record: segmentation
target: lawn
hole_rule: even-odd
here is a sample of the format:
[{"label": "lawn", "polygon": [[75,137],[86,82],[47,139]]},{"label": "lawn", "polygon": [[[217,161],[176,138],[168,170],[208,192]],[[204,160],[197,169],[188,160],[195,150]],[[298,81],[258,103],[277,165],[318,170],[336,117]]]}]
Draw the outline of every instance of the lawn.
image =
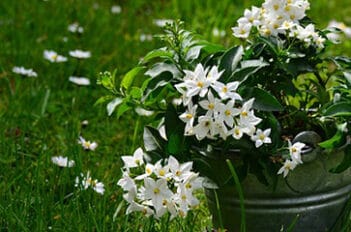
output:
[{"label": "lawn", "polygon": [[[100,72],[116,70],[117,77],[122,77],[125,72],[136,64],[150,50],[160,46],[160,42],[152,36],[163,32],[157,24],[158,19],[181,19],[185,22],[186,28],[202,35],[205,39],[229,47],[238,42],[231,34],[231,28],[244,9],[261,1],[172,0],[167,1],[125,0],[116,1],[108,0],[48,0],[44,1],[36,0],[17,1],[1,0],[0,5],[0,231],[202,231],[211,228],[211,219],[206,207],[206,201],[203,194],[199,193],[202,204],[184,219],[174,219],[171,223],[167,217],[160,220],[144,217],[139,214],[125,215],[126,204],[123,202],[122,191],[116,184],[121,175],[121,156],[132,153],[140,144],[143,123],[147,120],[132,112],[118,120],[115,115],[107,116],[106,104],[94,104],[106,91],[95,82]],[[310,15],[322,29],[333,19],[344,22],[351,26],[351,7],[348,0],[331,1],[327,0],[311,1]],[[75,187],[75,180],[82,172],[85,176],[89,170],[93,178],[105,184],[105,194],[100,194],[89,188],[85,190]],[[75,166],[71,168],[60,168],[51,161],[52,156],[65,156],[75,161]],[[53,63],[43,57],[44,50],[53,50],[69,59],[65,62]],[[15,65],[33,69],[37,73],[37,77],[25,77],[11,71]],[[96,141],[98,145],[95,150],[86,150],[77,142],[80,136],[91,141]],[[78,49],[91,52],[91,57],[87,59],[80,59],[70,56],[69,52]],[[69,81],[69,76],[88,77],[91,83],[87,86],[81,86]],[[351,55],[351,41],[345,41],[342,46],[333,51],[337,54]],[[81,33],[68,31],[68,26],[76,22],[85,31]]]}]

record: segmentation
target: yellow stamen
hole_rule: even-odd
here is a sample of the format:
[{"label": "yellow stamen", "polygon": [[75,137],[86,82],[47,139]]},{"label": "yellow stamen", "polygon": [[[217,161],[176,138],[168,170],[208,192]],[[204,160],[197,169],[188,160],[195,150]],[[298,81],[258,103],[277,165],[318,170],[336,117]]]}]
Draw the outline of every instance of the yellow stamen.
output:
[{"label": "yellow stamen", "polygon": [[155,193],[153,194],[157,194],[156,195],[160,193],[160,189],[158,188],[154,188],[153,192]]}]

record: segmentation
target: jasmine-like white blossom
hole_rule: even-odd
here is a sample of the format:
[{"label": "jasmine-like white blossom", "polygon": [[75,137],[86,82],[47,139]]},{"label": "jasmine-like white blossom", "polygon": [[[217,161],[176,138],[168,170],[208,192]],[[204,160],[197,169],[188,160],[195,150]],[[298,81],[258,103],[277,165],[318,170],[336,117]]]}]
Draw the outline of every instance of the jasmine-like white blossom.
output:
[{"label": "jasmine-like white blossom", "polygon": [[66,157],[60,156],[53,156],[51,159],[52,162],[58,166],[63,167],[73,167],[75,165],[75,161],[74,160],[70,160]]},{"label": "jasmine-like white blossom", "polygon": [[300,142],[297,142],[293,144],[289,141],[288,140],[289,147],[289,151],[291,159],[298,164],[302,164],[303,163],[301,159],[301,152],[305,144]]},{"label": "jasmine-like white blossom", "polygon": [[94,151],[97,147],[99,145],[95,142],[92,142],[85,140],[81,135],[78,140],[78,143],[82,145],[85,150],[90,150]]},{"label": "jasmine-like white blossom", "polygon": [[59,54],[52,50],[44,50],[43,54],[44,58],[50,61],[50,62],[55,63],[66,62],[67,60],[67,58],[61,55],[59,55]]},{"label": "jasmine-like white blossom", "polygon": [[19,74],[23,76],[33,77],[37,77],[37,73],[34,71],[32,70],[34,69],[27,69],[23,67],[20,67],[16,66],[14,67],[13,67],[12,71],[17,74]]},{"label": "jasmine-like white blossom", "polygon": [[133,155],[134,156],[123,156],[121,157],[124,163],[124,167],[127,168],[132,168],[140,166],[144,164],[144,153],[142,149],[143,148],[139,148],[137,149],[136,149]]},{"label": "jasmine-like white blossom", "polygon": [[287,175],[288,175],[289,171],[294,170],[297,165],[297,163],[289,159],[287,159],[284,164],[279,170],[277,173],[279,176],[279,174],[283,174],[284,179]]},{"label": "jasmine-like white blossom", "polygon": [[86,59],[91,57],[91,53],[90,51],[76,50],[72,50],[74,51],[70,51],[69,54],[71,56],[75,58],[82,59]]},{"label": "jasmine-like white blossom", "polygon": [[255,141],[255,147],[257,148],[261,146],[265,143],[270,143],[272,142],[270,137],[269,136],[271,132],[271,130],[270,128],[263,131],[261,129],[257,129],[255,134],[250,138],[254,141]]}]

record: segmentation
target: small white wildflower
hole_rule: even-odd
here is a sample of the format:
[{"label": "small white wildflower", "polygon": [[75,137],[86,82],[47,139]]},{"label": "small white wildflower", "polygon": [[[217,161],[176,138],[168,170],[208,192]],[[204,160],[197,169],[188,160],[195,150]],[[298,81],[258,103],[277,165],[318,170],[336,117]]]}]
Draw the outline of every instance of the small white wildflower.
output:
[{"label": "small white wildflower", "polygon": [[80,135],[78,142],[78,143],[82,145],[85,150],[90,150],[94,151],[98,145],[96,142],[93,142],[87,141],[81,136]]},{"label": "small white wildflower", "polygon": [[111,8],[111,13],[114,14],[119,14],[123,11],[122,10],[121,6],[117,5],[113,5]]},{"label": "small white wildflower", "polygon": [[76,22],[71,24],[68,26],[68,31],[69,31],[73,33],[78,33],[82,34],[84,31],[83,27],[82,27]]},{"label": "small white wildflower", "polygon": [[15,73],[25,76],[32,77],[37,77],[37,73],[31,69],[25,69],[24,67],[20,67],[14,66],[16,67],[13,67],[12,71]]},{"label": "small white wildflower", "polygon": [[79,77],[71,76],[70,78],[69,76],[69,81],[78,85],[83,85],[85,86],[90,85],[90,80],[88,78],[84,77]]},{"label": "small white wildflower", "polygon": [[75,58],[82,59],[86,59],[91,57],[91,53],[90,51],[74,50],[75,51],[71,51],[70,50],[69,55]]},{"label": "small white wildflower", "polygon": [[76,177],[75,186],[77,187],[81,186],[83,188],[81,189],[86,189],[90,187],[96,192],[102,195],[103,195],[104,191],[105,191],[104,186],[105,185],[101,182],[97,182],[99,181],[96,179],[94,181],[90,175],[90,172],[88,171],[86,176],[85,177],[83,173],[81,173],[81,177]]},{"label": "small white wildflower", "polygon": [[51,158],[51,161],[55,164],[61,167],[73,167],[75,165],[75,161],[74,160],[70,160],[66,157],[60,156],[55,156]]},{"label": "small white wildflower", "polygon": [[53,63],[66,62],[67,60],[67,58],[63,56],[58,54],[54,51],[50,50],[44,50],[43,54],[44,58],[48,60]]}]

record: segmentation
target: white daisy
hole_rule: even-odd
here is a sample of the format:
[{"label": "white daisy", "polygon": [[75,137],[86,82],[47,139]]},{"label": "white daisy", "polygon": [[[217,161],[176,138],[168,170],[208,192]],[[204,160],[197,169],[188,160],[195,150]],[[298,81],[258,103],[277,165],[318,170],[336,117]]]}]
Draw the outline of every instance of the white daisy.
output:
[{"label": "white daisy", "polygon": [[25,76],[32,77],[37,77],[37,73],[31,69],[25,69],[24,67],[20,67],[14,66],[16,67],[13,67],[12,71],[15,73]]},{"label": "white daisy", "polygon": [[88,78],[84,77],[80,77],[70,76],[69,79],[69,81],[78,85],[82,85],[87,86],[85,85],[90,85],[90,80]]},{"label": "white daisy", "polygon": [[86,59],[91,57],[91,52],[89,51],[77,50],[73,50],[75,51],[71,51],[70,50],[69,55],[75,58],[82,59]]},{"label": "white daisy", "polygon": [[61,167],[73,167],[75,165],[75,161],[74,160],[70,160],[66,157],[60,156],[55,156],[51,158],[52,162],[57,165]]}]

